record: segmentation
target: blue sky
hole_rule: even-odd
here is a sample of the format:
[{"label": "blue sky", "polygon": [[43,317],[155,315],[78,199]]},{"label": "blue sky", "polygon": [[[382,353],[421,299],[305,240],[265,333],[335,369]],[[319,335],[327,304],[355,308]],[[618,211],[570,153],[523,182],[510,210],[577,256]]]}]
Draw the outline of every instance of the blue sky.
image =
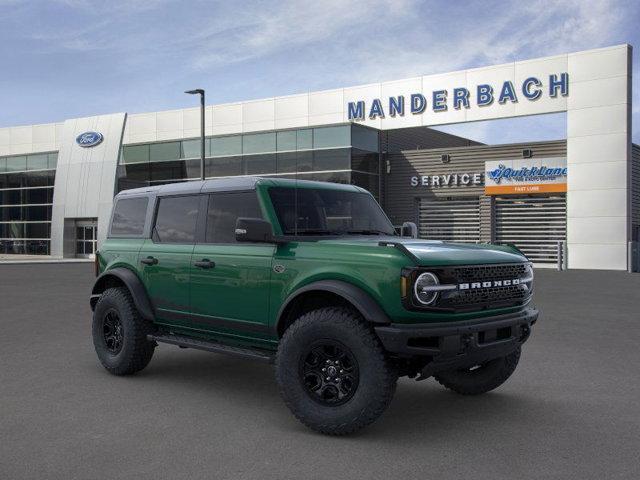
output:
[{"label": "blue sky", "polygon": [[[500,2],[384,0],[281,1],[191,1],[167,0],[121,1],[58,0],[36,1],[0,0],[0,118],[0,126],[54,122],[81,116],[122,111],[133,113],[194,106],[194,100],[182,93],[186,88],[205,87],[209,104],[276,96],[430,74],[624,43],[634,44],[634,141],[640,142],[640,28],[640,3],[636,0],[546,1]],[[449,131],[490,143],[559,138],[565,136],[565,121],[562,114],[445,127]]]}]

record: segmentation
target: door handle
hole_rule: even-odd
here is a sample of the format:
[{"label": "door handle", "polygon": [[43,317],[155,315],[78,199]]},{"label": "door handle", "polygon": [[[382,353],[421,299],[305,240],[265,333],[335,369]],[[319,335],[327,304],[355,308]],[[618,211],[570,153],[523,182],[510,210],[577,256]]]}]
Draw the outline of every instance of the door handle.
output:
[{"label": "door handle", "polygon": [[205,269],[214,268],[215,266],[215,262],[213,262],[207,259],[202,259],[204,260],[194,262],[194,266]]},{"label": "door handle", "polygon": [[158,263],[158,259],[154,257],[150,256],[147,257],[142,259],[141,258],[140,262],[147,265],[154,265]]}]

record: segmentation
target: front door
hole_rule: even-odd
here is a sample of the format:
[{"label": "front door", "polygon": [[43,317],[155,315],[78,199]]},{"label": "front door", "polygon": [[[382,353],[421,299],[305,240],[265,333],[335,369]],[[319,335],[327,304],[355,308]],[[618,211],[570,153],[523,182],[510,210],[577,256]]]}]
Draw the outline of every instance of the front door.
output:
[{"label": "front door", "polygon": [[195,243],[198,214],[201,200],[206,197],[198,195],[183,195],[179,196],[160,197],[158,201],[154,226],[152,232],[152,238],[145,241],[138,258],[144,283],[155,311],[157,320],[160,323],[182,326],[188,324],[190,284],[191,258]]},{"label": "front door", "polygon": [[97,238],[97,220],[77,220],[75,224],[76,232],[76,247],[75,251],[76,257],[87,258],[94,258],[96,250]]},{"label": "front door", "polygon": [[201,328],[221,333],[242,331],[248,336],[268,333],[269,292],[271,273],[271,266],[275,245],[268,244],[237,243],[235,239],[235,225],[238,217],[263,218],[255,190],[249,192],[229,192],[210,194],[208,198],[204,243],[196,244],[192,257],[191,282],[191,308],[193,322]]}]

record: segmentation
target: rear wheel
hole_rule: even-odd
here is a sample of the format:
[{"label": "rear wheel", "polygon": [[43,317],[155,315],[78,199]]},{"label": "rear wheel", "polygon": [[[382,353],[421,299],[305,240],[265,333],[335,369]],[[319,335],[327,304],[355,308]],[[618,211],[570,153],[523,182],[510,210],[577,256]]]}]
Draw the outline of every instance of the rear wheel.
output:
[{"label": "rear wheel", "polygon": [[154,353],[155,343],[147,340],[147,335],[153,331],[153,324],[141,317],[128,290],[123,287],[107,289],[100,297],[95,307],[92,328],[94,348],[101,363],[109,372],[115,375],[126,375],[135,373],[146,367]]},{"label": "rear wheel", "polygon": [[510,354],[473,367],[442,372],[439,373],[433,377],[442,385],[451,390],[463,395],[476,395],[488,392],[500,386],[512,375],[516,368],[520,357],[521,351],[520,346],[515,351]]},{"label": "rear wheel", "polygon": [[280,343],[276,360],[276,376],[280,391],[288,407],[302,423],[319,432],[334,435],[342,435],[354,432],[373,422],[385,411],[394,394],[397,378],[397,374],[389,363],[376,335],[368,325],[354,312],[341,308],[324,308],[302,315],[285,333]]}]

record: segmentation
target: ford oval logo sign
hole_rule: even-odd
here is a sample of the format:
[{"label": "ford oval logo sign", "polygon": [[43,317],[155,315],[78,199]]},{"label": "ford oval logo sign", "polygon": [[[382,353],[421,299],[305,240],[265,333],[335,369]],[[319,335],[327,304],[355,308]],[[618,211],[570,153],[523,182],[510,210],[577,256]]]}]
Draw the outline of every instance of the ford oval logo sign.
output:
[{"label": "ford oval logo sign", "polygon": [[85,132],[81,134],[76,138],[76,143],[81,147],[87,148],[95,146],[101,143],[103,139],[103,134],[96,132]]}]

